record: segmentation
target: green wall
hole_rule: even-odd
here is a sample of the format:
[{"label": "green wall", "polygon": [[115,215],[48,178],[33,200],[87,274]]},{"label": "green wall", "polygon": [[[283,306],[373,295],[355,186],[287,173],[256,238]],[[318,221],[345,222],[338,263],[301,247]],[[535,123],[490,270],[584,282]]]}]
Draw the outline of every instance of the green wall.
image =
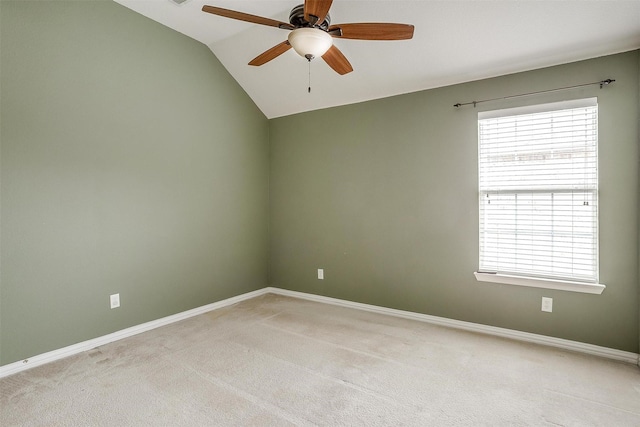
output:
[{"label": "green wall", "polygon": [[[639,352],[638,183],[639,51],[517,74],[270,120],[270,285],[278,287],[584,342],[634,352]],[[477,111],[595,96],[599,99],[600,253],[600,281],[608,286],[602,295],[595,295],[477,282],[473,276],[478,260],[477,155]],[[457,109],[452,104],[597,81],[613,77],[617,83],[601,89],[596,86]],[[553,297],[553,313],[541,312],[541,296]],[[325,280],[317,280],[316,268],[324,268]]]},{"label": "green wall", "polygon": [[[337,108],[267,120],[205,46],[109,1],[77,2],[33,2],[0,0],[0,366],[268,285],[558,337],[637,352],[640,335],[640,254],[639,145],[640,51]],[[601,280],[608,288],[600,296],[476,282],[472,273],[477,268],[478,243],[476,115],[478,111],[598,95],[600,107],[600,192]],[[610,78],[618,82],[601,90],[596,87],[457,109],[452,104]],[[540,312],[540,296],[554,297],[554,313]],[[109,310],[109,294],[121,294],[122,308]],[[316,268],[325,268],[325,281],[316,280]]]},{"label": "green wall", "polygon": [[[1,120],[1,346],[1,365],[267,286],[268,252],[268,121],[205,46],[110,1],[73,2],[1,1],[1,46],[0,114]],[[110,310],[109,294],[120,293],[122,307]]]}]

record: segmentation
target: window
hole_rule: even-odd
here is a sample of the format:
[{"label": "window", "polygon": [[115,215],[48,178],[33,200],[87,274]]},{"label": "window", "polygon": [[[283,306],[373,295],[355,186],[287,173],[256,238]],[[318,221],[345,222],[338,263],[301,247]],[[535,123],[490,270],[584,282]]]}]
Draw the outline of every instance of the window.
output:
[{"label": "window", "polygon": [[479,113],[478,118],[479,152],[479,202],[480,222],[479,226],[480,252],[478,280],[600,293],[605,285],[598,285],[598,175],[597,171],[598,111],[596,98],[590,99]]}]

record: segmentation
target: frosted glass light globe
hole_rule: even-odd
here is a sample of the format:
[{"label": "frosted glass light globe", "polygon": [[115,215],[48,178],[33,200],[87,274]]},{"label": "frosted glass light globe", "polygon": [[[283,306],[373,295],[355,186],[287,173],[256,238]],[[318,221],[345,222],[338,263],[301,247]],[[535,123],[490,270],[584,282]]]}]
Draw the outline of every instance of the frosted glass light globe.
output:
[{"label": "frosted glass light globe", "polygon": [[289,32],[288,40],[295,51],[301,56],[310,60],[316,57],[321,56],[332,46],[332,37],[325,31],[315,28],[299,28]]}]

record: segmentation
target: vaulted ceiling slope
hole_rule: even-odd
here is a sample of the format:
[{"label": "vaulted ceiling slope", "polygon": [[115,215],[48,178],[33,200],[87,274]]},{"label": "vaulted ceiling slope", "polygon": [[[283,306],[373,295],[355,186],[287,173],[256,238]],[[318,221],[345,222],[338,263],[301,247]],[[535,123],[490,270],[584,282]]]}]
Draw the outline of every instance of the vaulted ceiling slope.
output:
[{"label": "vaulted ceiling slope", "polygon": [[[331,23],[371,22],[392,22],[414,24],[414,39],[402,41],[370,41],[334,39],[334,43],[351,62],[354,71],[341,77],[318,58],[310,63],[290,50],[264,65],[257,67],[247,65],[255,56],[287,39],[287,30],[230,19],[202,12],[203,5],[211,5],[287,22],[291,9],[304,0],[188,0],[180,5],[171,0],[114,0],[129,8],[207,45],[268,118],[364,101],[576,61],[640,48],[640,0],[625,1],[579,0],[495,0],[489,1],[467,0],[358,1],[334,0],[330,11]],[[312,90],[308,93],[309,76]]]}]

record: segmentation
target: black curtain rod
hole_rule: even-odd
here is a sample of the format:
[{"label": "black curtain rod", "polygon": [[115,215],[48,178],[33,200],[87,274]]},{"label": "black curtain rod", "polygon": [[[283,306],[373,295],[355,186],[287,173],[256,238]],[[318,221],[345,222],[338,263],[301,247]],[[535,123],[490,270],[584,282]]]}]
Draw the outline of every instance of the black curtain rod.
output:
[{"label": "black curtain rod", "polygon": [[458,108],[467,105],[471,105],[475,106],[480,103],[498,100],[510,99],[513,98],[533,95],[552,92],[566,90],[581,87],[593,85],[599,85],[601,89],[602,87],[612,83],[616,81],[613,79],[607,79],[601,81],[571,86],[553,89],[522,94],[508,96],[504,97],[467,102],[468,103],[459,103],[453,105]]}]

